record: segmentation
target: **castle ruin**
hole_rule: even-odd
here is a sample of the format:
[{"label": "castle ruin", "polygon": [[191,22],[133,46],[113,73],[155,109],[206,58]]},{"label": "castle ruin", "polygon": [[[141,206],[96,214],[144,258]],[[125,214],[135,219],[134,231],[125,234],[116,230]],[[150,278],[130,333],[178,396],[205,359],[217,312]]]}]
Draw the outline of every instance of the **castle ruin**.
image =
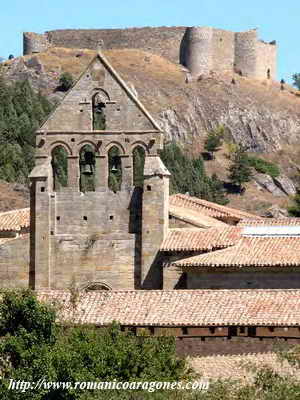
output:
[{"label": "castle ruin", "polygon": [[276,79],[276,66],[277,46],[275,41],[268,43],[258,39],[258,30],[254,29],[244,32],[234,32],[208,27],[145,27],[125,29],[63,30],[48,31],[43,34],[27,32],[23,34],[23,54],[27,55],[45,51],[52,46],[56,47],[77,48],[97,49],[99,43],[104,43],[105,49],[124,49],[131,48],[138,49],[162,56],[175,63],[179,63],[188,68],[193,76],[207,75],[211,72],[237,72],[244,76],[255,79]]}]

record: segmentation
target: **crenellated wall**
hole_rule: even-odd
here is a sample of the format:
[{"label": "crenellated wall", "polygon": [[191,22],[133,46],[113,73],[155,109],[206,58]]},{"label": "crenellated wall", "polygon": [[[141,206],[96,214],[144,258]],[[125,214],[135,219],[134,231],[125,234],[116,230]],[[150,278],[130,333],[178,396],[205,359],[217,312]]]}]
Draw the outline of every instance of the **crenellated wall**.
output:
[{"label": "crenellated wall", "polygon": [[276,42],[268,43],[258,40],[258,34],[256,29],[238,33],[209,27],[197,27],[150,27],[119,29],[91,29],[79,30],[73,29],[49,31],[42,34],[30,33],[24,33],[24,55],[36,53],[44,51],[51,46],[70,48],[79,48],[96,49],[99,45],[106,49],[126,49],[131,48],[138,49],[162,56],[175,63],[179,62],[188,68],[193,76],[206,75],[212,71],[217,72],[227,72],[240,71],[243,76],[259,79],[276,79]]}]

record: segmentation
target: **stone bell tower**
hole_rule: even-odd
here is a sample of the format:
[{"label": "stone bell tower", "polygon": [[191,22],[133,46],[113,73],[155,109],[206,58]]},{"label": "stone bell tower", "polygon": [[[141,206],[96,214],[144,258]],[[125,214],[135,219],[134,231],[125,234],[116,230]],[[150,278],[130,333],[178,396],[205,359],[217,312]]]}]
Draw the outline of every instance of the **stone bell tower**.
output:
[{"label": "stone bell tower", "polygon": [[[31,184],[31,233],[30,262],[31,286],[37,289],[66,289],[72,285],[94,289],[127,289],[142,288],[147,277],[147,287],[159,288],[160,283],[155,274],[150,273],[160,244],[164,237],[168,221],[165,210],[168,203],[168,172],[162,164],[157,152],[162,146],[162,131],[133,92],[125,83],[104,56],[100,52],[37,133],[36,140],[36,165],[30,176]],[[134,159],[137,149],[145,156],[145,189],[134,184]]]}]

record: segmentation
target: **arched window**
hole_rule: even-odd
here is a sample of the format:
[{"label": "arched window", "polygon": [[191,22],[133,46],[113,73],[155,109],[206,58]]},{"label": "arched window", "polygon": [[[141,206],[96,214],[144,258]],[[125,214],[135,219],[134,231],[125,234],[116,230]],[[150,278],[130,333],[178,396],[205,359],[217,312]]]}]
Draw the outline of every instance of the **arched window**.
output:
[{"label": "arched window", "polygon": [[122,178],[122,165],[119,148],[116,146],[112,146],[114,147],[111,147],[108,153],[108,188],[114,192],[120,191],[121,190]]},{"label": "arched window", "polygon": [[105,109],[107,101],[109,101],[109,98],[106,92],[102,91],[98,91],[93,97],[93,130],[105,130],[106,126]]},{"label": "arched window", "polygon": [[52,151],[52,155],[51,153],[52,158],[51,162],[52,166],[53,178],[53,189],[54,191],[58,191],[62,189],[62,187],[67,187],[68,183],[68,154],[66,150],[63,145],[57,145]]},{"label": "arched window", "polygon": [[143,147],[142,146],[138,146],[134,148],[133,153],[133,185],[136,187],[143,187],[144,179],[144,171],[145,155],[145,151]]},{"label": "arched window", "polygon": [[81,148],[79,155],[80,178],[80,191],[83,192],[95,191],[95,154],[94,150],[91,145],[87,144]]}]

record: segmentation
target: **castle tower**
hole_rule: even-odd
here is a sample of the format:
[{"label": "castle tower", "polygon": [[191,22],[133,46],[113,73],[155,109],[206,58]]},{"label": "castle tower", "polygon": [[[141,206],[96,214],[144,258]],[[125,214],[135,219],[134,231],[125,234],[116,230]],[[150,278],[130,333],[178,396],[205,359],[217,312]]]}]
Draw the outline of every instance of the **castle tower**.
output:
[{"label": "castle tower", "polygon": [[213,28],[209,27],[191,27],[187,28],[182,42],[181,49],[181,63],[189,69],[192,75],[196,77],[202,74],[207,75],[212,68],[213,64]]},{"label": "castle tower", "polygon": [[[31,281],[34,288],[45,288],[62,289],[74,284],[80,287],[124,289],[140,288],[141,266],[144,255],[142,240],[143,222],[141,218],[142,208],[145,216],[150,212],[143,204],[143,189],[134,182],[135,155],[138,149],[145,157],[146,172],[152,163],[156,166],[158,162],[158,151],[162,146],[162,131],[132,91],[121,78],[103,55],[99,53],[38,132],[36,140],[37,145],[36,166],[30,175],[31,185]],[[167,205],[167,181],[163,178],[163,185],[156,184],[156,171],[153,176],[155,191],[164,188],[164,194],[157,193],[157,199],[146,200],[150,207],[155,206],[157,215],[167,220],[155,228],[158,235],[163,238],[163,231],[168,220],[164,210]],[[153,246],[150,251],[156,251],[158,246]]]}]

